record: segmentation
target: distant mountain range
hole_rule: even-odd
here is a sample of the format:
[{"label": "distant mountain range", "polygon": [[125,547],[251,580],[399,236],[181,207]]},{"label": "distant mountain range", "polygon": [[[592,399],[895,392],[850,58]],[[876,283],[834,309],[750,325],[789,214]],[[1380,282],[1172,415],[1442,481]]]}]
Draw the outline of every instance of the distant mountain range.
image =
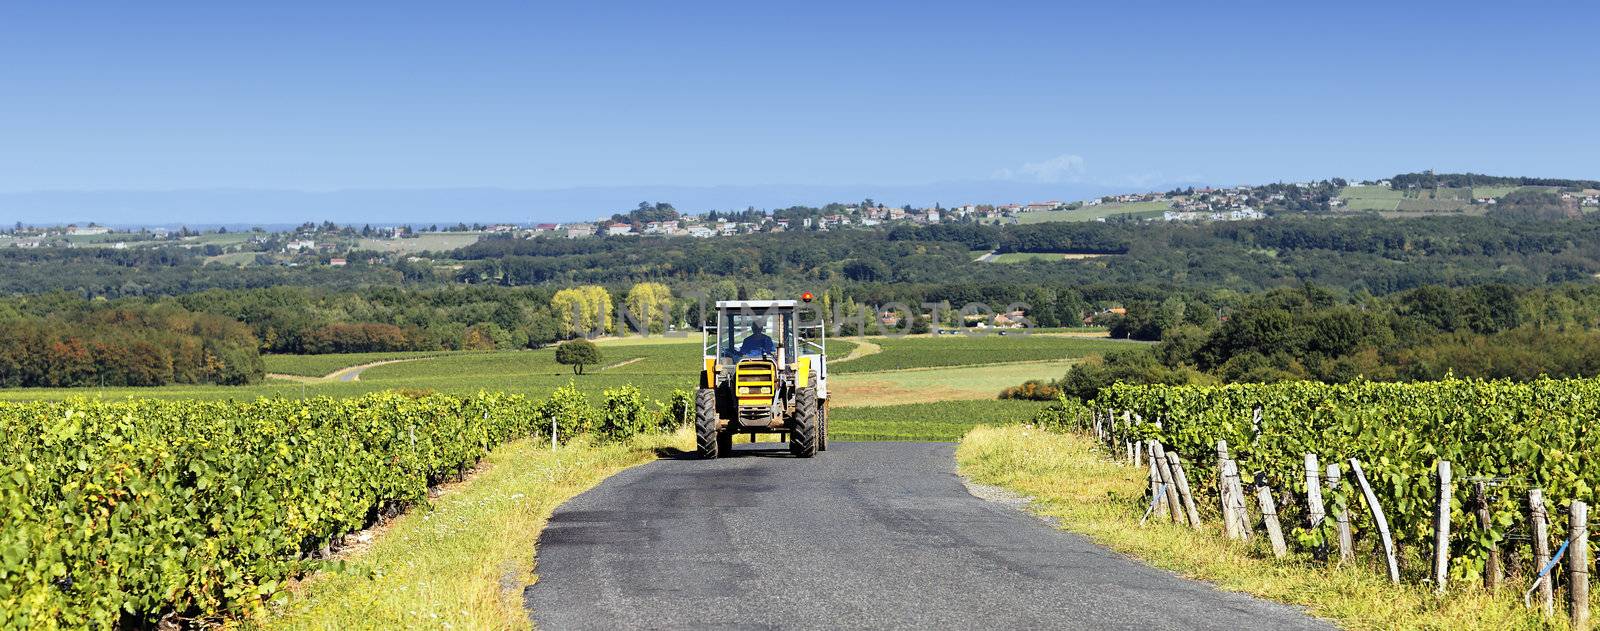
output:
[{"label": "distant mountain range", "polygon": [[825,186],[786,185],[695,187],[673,186],[634,186],[528,190],[489,188],[421,189],[353,189],[322,192],[258,189],[204,189],[156,191],[49,191],[0,193],[0,224],[59,224],[95,222],[112,226],[151,226],[282,225],[313,221],[383,224],[433,224],[566,221],[591,219],[633,209],[642,201],[667,201],[683,212],[697,213],[709,210],[740,210],[750,207],[770,209],[799,205],[818,206],[832,202],[858,202],[868,197],[885,204],[922,206],[1088,199],[1105,195],[1174,188],[1177,183],[1150,183],[1138,187],[1064,183],[1035,183],[995,180],[891,186],[853,185]]}]

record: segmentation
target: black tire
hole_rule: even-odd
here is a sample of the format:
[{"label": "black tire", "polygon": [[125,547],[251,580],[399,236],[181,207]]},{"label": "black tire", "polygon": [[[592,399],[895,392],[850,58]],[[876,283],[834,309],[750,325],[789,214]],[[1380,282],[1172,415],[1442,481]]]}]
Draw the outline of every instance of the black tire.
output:
[{"label": "black tire", "polygon": [[819,439],[819,407],[815,388],[803,388],[796,394],[796,410],[792,420],[790,431],[789,450],[796,457],[808,458],[817,454]]},{"label": "black tire", "polygon": [[723,432],[718,435],[717,439],[718,449],[721,457],[731,457],[733,454],[733,446],[735,435],[733,432]]},{"label": "black tire", "polygon": [[697,452],[702,459],[715,459],[720,455],[722,443],[718,430],[718,418],[716,408],[716,393],[714,389],[706,388],[700,388],[696,394],[696,416],[695,421]]},{"label": "black tire", "polygon": [[823,401],[819,407],[818,451],[826,451],[828,447],[828,425],[829,407],[826,401]]}]

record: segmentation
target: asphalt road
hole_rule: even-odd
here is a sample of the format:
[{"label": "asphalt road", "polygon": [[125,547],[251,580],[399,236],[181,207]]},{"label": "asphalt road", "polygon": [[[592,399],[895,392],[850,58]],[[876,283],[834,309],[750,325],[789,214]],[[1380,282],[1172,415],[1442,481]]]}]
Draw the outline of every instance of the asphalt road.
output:
[{"label": "asphalt road", "polygon": [[1055,528],[1015,508],[971,496],[954,472],[953,445],[912,443],[837,443],[811,460],[796,459],[767,445],[738,445],[738,455],[713,461],[663,460],[625,471],[557,509],[537,545],[539,581],[524,592],[526,605],[540,629],[723,628],[840,628],[1261,629],[1332,628],[1292,608],[1226,592],[1146,566]]}]

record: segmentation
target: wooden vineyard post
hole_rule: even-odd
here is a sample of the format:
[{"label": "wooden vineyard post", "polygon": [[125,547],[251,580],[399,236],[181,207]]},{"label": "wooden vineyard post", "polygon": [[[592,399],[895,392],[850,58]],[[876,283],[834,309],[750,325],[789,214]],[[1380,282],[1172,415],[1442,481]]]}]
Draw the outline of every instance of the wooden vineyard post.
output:
[{"label": "wooden vineyard post", "polygon": [[1168,504],[1169,514],[1174,522],[1181,523],[1186,523],[1187,521],[1174,475],[1171,470],[1169,460],[1163,446],[1157,440],[1151,439],[1149,443],[1151,460],[1153,465],[1157,470],[1165,492],[1165,500]]},{"label": "wooden vineyard post", "polygon": [[1248,516],[1240,474],[1236,460],[1228,459],[1225,464],[1225,479],[1228,490],[1228,496],[1235,522],[1235,528],[1239,538],[1248,541],[1251,536],[1252,530],[1249,523]]},{"label": "wooden vineyard post", "polygon": [[[1337,535],[1339,546],[1339,562],[1344,565],[1353,561],[1354,548],[1348,501],[1344,506],[1336,507],[1335,517],[1337,526]],[[1338,487],[1341,479],[1341,470],[1337,463],[1329,463],[1326,469],[1326,492],[1331,495]]]},{"label": "wooden vineyard post", "polygon": [[1586,631],[1589,627],[1590,618],[1589,603],[1588,565],[1589,561],[1588,538],[1588,508],[1585,502],[1573,500],[1570,507],[1570,527],[1567,557],[1569,569],[1570,627],[1575,631]]},{"label": "wooden vineyard post", "polygon": [[[1529,493],[1529,505],[1535,566],[1536,571],[1543,570],[1550,560],[1548,511],[1545,506],[1541,489],[1532,489]],[[1554,616],[1554,591],[1552,582],[1553,576],[1546,576],[1539,584],[1538,588],[1540,605],[1544,616],[1549,617]]]},{"label": "wooden vineyard post", "polygon": [[1171,471],[1175,479],[1190,526],[1197,529],[1201,527],[1201,523],[1188,479],[1183,467],[1178,453],[1175,451],[1167,453]]},{"label": "wooden vineyard post", "polygon": [[1149,458],[1147,462],[1151,496],[1154,509],[1153,515],[1160,517],[1169,517],[1169,506],[1164,497],[1165,492],[1163,488],[1161,476],[1158,471],[1154,458]]},{"label": "wooden vineyard post", "polygon": [[1315,530],[1321,527],[1326,514],[1324,507],[1321,489],[1320,470],[1316,454],[1307,452],[1304,456],[1308,528]]},{"label": "wooden vineyard post", "polygon": [[1221,511],[1225,535],[1231,539],[1236,539],[1240,536],[1233,510],[1234,505],[1230,497],[1230,487],[1227,481],[1228,446],[1225,440],[1218,439],[1216,448],[1217,458],[1217,486],[1221,507]]},{"label": "wooden vineyard post", "polygon": [[1447,589],[1449,555],[1451,484],[1451,465],[1449,461],[1442,460],[1437,463],[1438,497],[1435,513],[1435,551],[1434,576],[1436,593],[1443,594]]},{"label": "wooden vineyard post", "polygon": [[1270,487],[1258,477],[1256,481],[1256,493],[1262,515],[1262,520],[1268,535],[1270,544],[1276,558],[1282,559],[1287,555],[1287,549],[1273,496]]},{"label": "wooden vineyard post", "polygon": [[[1501,584],[1503,576],[1502,559],[1499,542],[1493,541],[1486,562],[1484,575],[1485,587],[1492,591],[1497,591]],[[1483,481],[1478,481],[1474,488],[1476,515],[1479,528],[1486,533],[1492,532],[1492,519],[1490,507],[1490,501],[1487,483]]]},{"label": "wooden vineyard post", "polygon": [[1357,459],[1353,458],[1349,460],[1353,474],[1356,478],[1379,531],[1387,563],[1388,574],[1392,583],[1398,584],[1400,580],[1397,560],[1393,542],[1386,518],[1375,494],[1365,476]]}]

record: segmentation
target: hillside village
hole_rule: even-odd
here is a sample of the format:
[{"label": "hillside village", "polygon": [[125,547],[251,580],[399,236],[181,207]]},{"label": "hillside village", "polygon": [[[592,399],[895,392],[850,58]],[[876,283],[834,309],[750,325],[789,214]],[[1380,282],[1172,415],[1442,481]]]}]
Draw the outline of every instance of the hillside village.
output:
[{"label": "hillside village", "polygon": [[[38,227],[19,224],[0,230],[0,248],[135,248],[169,246],[202,251],[207,256],[235,264],[324,265],[340,268],[353,262],[346,255],[353,252],[415,253],[459,247],[484,235],[576,239],[630,236],[713,238],[745,234],[890,228],[895,226],[974,223],[993,225],[1063,221],[1225,222],[1258,220],[1289,213],[1331,214],[1376,212],[1380,214],[1480,213],[1498,204],[1501,197],[1521,188],[1555,191],[1569,216],[1600,207],[1600,190],[1576,181],[1565,187],[1451,185],[1457,176],[1433,176],[1430,172],[1387,179],[1356,182],[1341,179],[1220,188],[1206,187],[1110,195],[1088,200],[916,207],[887,205],[870,200],[769,210],[713,211],[697,214],[679,213],[671,204],[642,202],[636,209],[586,221],[425,226],[340,226],[329,222],[303,224],[291,230],[272,232],[260,228],[230,233],[225,229],[202,232],[185,227],[120,230],[97,224]],[[365,262],[380,263],[381,257],[369,257]]]}]

